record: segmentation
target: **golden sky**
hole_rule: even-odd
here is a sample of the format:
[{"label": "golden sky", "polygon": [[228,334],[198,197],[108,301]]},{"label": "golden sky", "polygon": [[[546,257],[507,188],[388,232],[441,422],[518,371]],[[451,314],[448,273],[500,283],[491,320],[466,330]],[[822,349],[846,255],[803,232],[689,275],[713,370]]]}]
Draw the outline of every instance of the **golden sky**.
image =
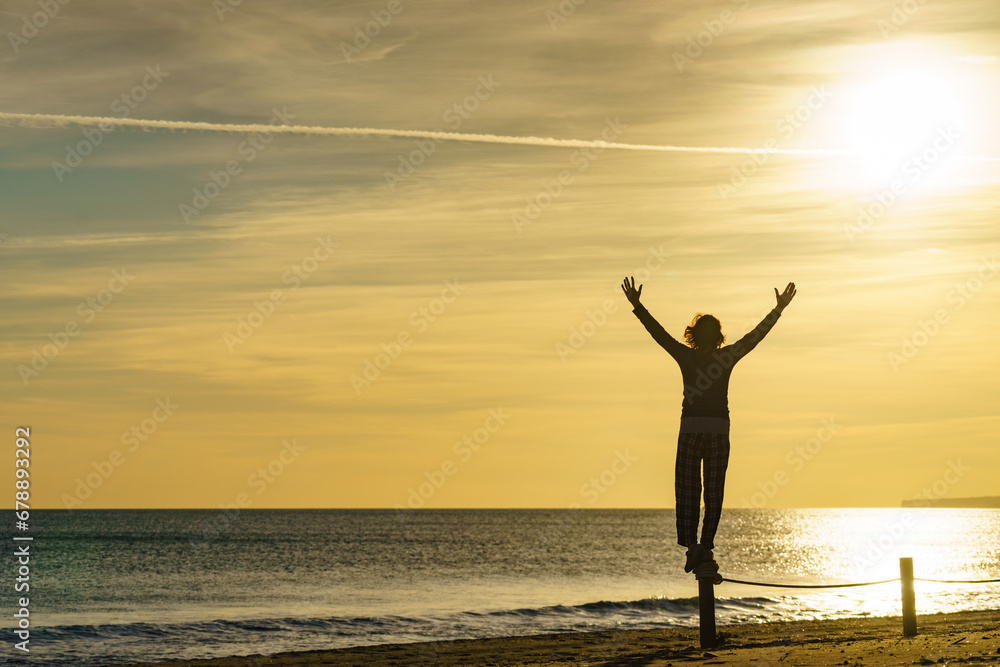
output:
[{"label": "golden sky", "polygon": [[31,426],[34,508],[331,507],[670,507],[681,392],[680,371],[631,313],[619,286],[624,275],[636,275],[647,308],[677,338],[696,312],[716,314],[732,342],[774,306],[774,289],[794,280],[799,293],[766,339],[736,367],[730,388],[731,444],[727,506],[894,506],[919,494],[954,497],[998,495],[998,251],[995,194],[1000,175],[998,13],[980,3],[918,4],[908,13],[890,2],[491,3],[471,11],[455,2],[235,4],[191,2],[70,4],[32,31],[33,2],[10,3],[1,14],[8,41],[0,51],[0,112],[166,120],[445,131],[693,147],[800,149],[790,153],[664,152],[413,139],[72,127],[0,126],[0,255],[4,422],[13,441],[16,426]]}]

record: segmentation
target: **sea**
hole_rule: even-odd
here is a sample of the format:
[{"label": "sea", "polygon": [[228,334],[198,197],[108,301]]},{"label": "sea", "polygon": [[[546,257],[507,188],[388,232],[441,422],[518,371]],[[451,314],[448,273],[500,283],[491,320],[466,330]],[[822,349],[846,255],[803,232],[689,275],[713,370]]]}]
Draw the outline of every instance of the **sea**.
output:
[{"label": "sea", "polygon": [[[684,549],[675,543],[674,510],[217,510],[52,510],[32,513],[29,592],[12,593],[18,565],[8,554],[3,597],[4,647],[0,664],[91,665],[262,654],[378,644],[600,630],[695,627],[698,622],[696,579],[683,571]],[[714,552],[724,577],[768,584],[811,585],[871,582],[899,577],[899,558],[913,558],[917,614],[964,610],[1000,610],[1000,583],[934,583],[918,579],[979,580],[1000,578],[1000,510],[917,508],[883,509],[747,509],[725,509]],[[892,582],[851,588],[787,588],[726,583],[715,586],[719,625],[900,614],[900,583]],[[29,597],[29,654],[14,648],[15,604],[17,596]]]}]

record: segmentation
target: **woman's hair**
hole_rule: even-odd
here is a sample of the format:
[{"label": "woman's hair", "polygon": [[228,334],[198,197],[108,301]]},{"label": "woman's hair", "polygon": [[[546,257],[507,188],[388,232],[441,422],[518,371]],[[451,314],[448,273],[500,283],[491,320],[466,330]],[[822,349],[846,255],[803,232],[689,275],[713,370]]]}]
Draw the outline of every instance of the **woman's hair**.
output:
[{"label": "woman's hair", "polygon": [[684,337],[686,343],[693,348],[703,350],[709,350],[721,347],[725,341],[725,337],[721,331],[721,323],[713,315],[697,313],[692,322],[685,330]]}]

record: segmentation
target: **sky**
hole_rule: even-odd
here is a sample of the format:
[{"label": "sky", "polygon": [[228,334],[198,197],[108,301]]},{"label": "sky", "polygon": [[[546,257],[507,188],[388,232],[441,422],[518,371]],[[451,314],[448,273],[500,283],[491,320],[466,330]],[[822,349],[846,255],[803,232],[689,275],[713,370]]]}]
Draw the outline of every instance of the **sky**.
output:
[{"label": "sky", "polygon": [[[17,427],[30,427],[30,503],[37,508],[237,508],[673,507],[673,467],[681,403],[681,372],[632,314],[619,284],[635,275],[647,309],[678,339],[697,312],[717,315],[730,343],[757,324],[775,304],[774,290],[794,281],[799,292],[765,340],[735,368],[730,388],[731,448],[726,507],[895,507],[904,499],[998,495],[998,248],[994,195],[1000,176],[1000,15],[990,3],[794,2],[511,2],[470,5],[454,2],[127,2],[46,4],[17,0],[0,9],[0,277],[3,422],[12,442]],[[684,151],[632,150],[503,137],[684,147]],[[291,126],[419,132],[423,137],[325,133]],[[477,143],[444,137],[435,131],[497,136]],[[130,121],[176,121],[161,128]]]}]

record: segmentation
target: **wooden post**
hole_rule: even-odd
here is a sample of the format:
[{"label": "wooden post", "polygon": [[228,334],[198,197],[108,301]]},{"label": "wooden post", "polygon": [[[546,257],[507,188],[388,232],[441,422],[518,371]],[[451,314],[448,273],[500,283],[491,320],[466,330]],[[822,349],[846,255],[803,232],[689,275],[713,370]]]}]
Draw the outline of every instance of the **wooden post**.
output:
[{"label": "wooden post", "polygon": [[700,626],[700,644],[703,649],[715,648],[716,642],[714,584],[712,580],[705,578],[698,578],[699,594]]},{"label": "wooden post", "polygon": [[902,557],[899,559],[901,590],[902,615],[903,629],[903,636],[910,637],[917,635],[917,628],[915,606],[915,599],[913,569],[912,557]]}]

